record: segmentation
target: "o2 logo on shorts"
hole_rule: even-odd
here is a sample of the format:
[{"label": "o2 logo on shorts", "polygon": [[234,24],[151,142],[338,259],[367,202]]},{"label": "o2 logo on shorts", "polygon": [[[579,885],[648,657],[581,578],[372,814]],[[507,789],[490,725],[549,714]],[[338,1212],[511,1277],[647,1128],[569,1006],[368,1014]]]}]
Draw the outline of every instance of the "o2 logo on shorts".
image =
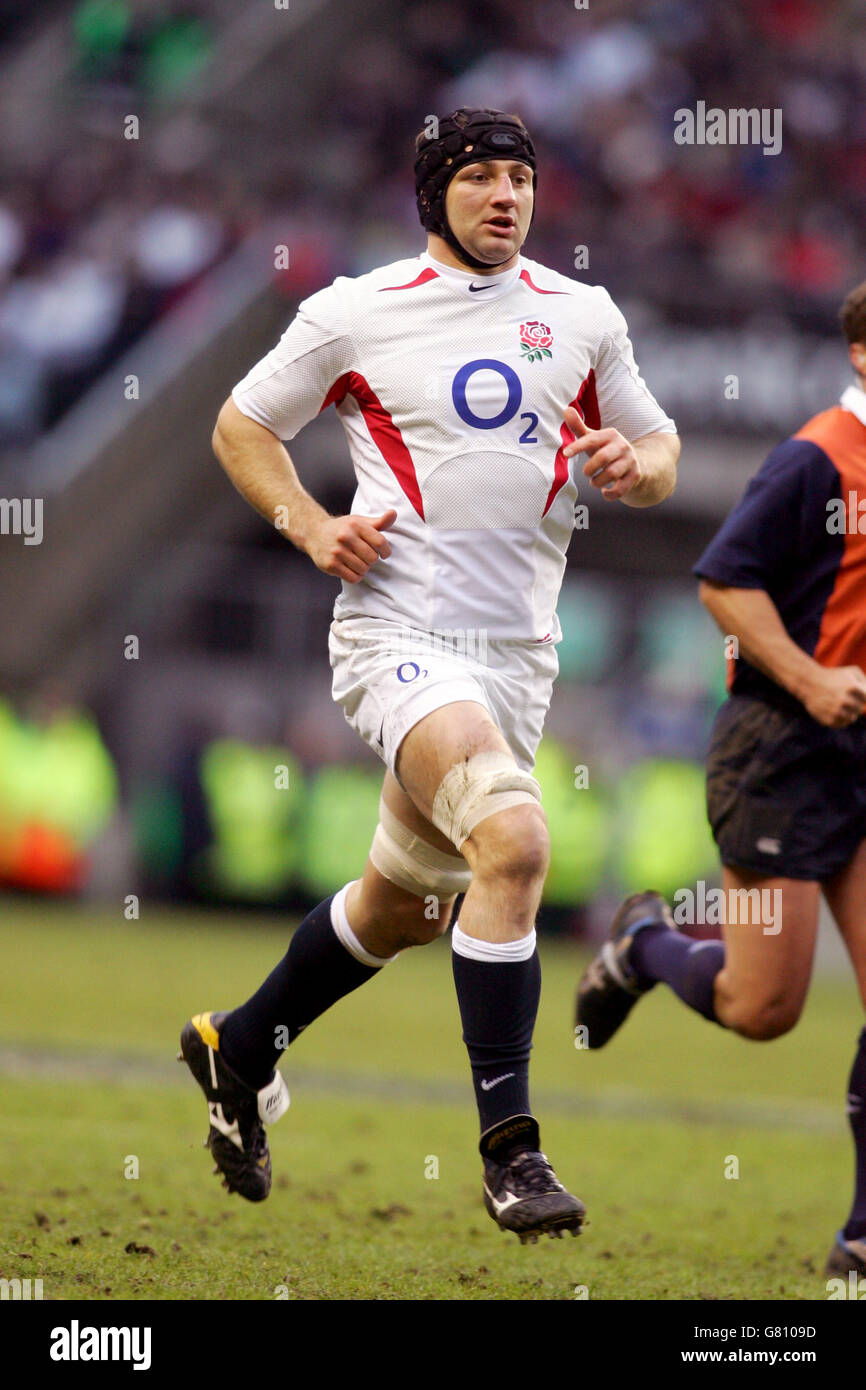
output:
[{"label": "o2 logo on shorts", "polygon": [[407,661],[398,666],[396,674],[398,679],[401,683],[410,683],[420,677],[427,677],[428,671],[422,668],[415,661]]},{"label": "o2 logo on shorts", "polygon": [[[508,423],[518,412],[522,399],[522,386],[518,374],[506,363],[493,359],[474,359],[459,369],[452,382],[452,398],[455,409],[461,420],[472,428],[485,430],[499,428]],[[480,416],[471,409],[466,394],[468,384],[473,375],[482,370],[495,372],[503,378],[508,393],[506,403],[498,414],[488,417]],[[538,425],[538,414],[528,411],[520,415],[521,421],[529,421],[518,441],[523,444],[533,444],[539,442],[535,432]]]}]

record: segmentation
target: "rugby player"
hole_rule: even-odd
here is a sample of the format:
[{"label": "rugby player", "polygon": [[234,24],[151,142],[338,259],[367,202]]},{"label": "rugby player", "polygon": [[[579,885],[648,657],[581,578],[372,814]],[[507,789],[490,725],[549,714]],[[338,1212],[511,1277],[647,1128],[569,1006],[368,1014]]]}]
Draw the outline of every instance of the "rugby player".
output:
[{"label": "rugby player", "polygon": [[[722,886],[729,903],[780,903],[779,922],[764,921],[766,914],[728,911],[723,942],[695,942],[677,932],[666,902],[654,892],[628,898],[614,920],[608,940],[579,983],[576,1016],[590,1047],[601,1047],[612,1037],[641,995],[662,980],[695,1011],[749,1039],[768,1040],[788,1032],[800,1017],[811,975],[822,892],[844,940],[866,1003],[866,674],[866,282],[850,292],[840,313],[856,384],[845,389],[839,404],[817,415],[771,453],[695,567],[701,599],[724,633],[738,638],[739,658],[732,662],[728,697],[716,716],[708,759],[706,806],[722,862]],[[866,1273],[866,1028],[860,1033],[848,1087],[848,1113],[855,1144],[855,1191],[848,1219],[836,1237],[827,1262],[827,1274]]]},{"label": "rugby player", "polygon": [[[673,490],[679,445],[674,427],[639,376],[623,317],[604,289],[584,285],[519,255],[534,213],[537,157],[520,118],[497,111],[462,108],[425,129],[416,141],[416,195],[427,251],[353,279],[343,278],[305,300],[280,342],[236,387],[217,419],[214,452],[241,494],[324,572],[343,581],[329,638],[334,696],[350,724],[386,764],[379,821],[364,874],[313,909],[293,935],[287,954],[250,1000],[230,1012],[197,1014],[183,1029],[181,1051],[210,1103],[209,1146],[227,1187],[254,1201],[266,1197],[272,1178],[264,1124],[283,1114],[289,1098],[276,1062],[285,1046],[338,999],[371,980],[402,951],[445,933],[457,894],[466,893],[452,936],[453,972],[480,1119],[485,1207],[499,1226],[528,1240],[580,1229],[585,1208],[557,1179],[543,1152],[529,1100],[528,1062],[541,985],[534,926],[550,849],[533,763],[557,670],[557,602],[578,494],[570,459],[584,452],[584,472],[607,499],[642,508],[662,501]],[[331,516],[302,488],[283,443],[331,403],[343,423],[358,484],[349,516]]]}]

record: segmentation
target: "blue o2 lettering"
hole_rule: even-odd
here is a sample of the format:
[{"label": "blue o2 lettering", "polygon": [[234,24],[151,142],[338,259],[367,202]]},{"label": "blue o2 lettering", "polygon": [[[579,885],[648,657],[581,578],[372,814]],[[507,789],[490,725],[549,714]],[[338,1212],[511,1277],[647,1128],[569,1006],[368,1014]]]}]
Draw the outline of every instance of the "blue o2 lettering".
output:
[{"label": "blue o2 lettering", "polygon": [[420,676],[425,676],[428,674],[427,670],[422,670],[416,662],[412,661],[408,661],[401,664],[397,669],[397,678],[402,683],[410,683]]},{"label": "blue o2 lettering", "polygon": [[[476,429],[492,429],[501,427],[514,417],[518,410],[522,399],[522,387],[517,373],[508,365],[495,359],[476,359],[464,365],[455,375],[452,385],[452,398],[457,413],[466,424]],[[471,410],[466,398],[466,389],[469,381],[474,374],[482,369],[498,373],[504,379],[508,392],[507,401],[500,413],[490,418],[481,417]]]},{"label": "blue o2 lettering", "polygon": [[520,417],[521,421],[528,419],[529,423],[518,441],[522,444],[534,444],[538,442],[537,437],[534,432],[538,425],[538,415],[534,412],[523,412]]}]

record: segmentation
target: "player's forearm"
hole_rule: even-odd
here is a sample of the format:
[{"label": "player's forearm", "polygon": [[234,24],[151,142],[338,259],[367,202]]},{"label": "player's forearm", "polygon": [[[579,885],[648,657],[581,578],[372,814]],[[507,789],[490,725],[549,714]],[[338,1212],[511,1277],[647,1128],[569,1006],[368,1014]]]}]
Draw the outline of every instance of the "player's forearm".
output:
[{"label": "player's forearm", "polygon": [[329,515],[303,488],[287,451],[281,441],[270,431],[249,418],[229,399],[221,410],[213,436],[214,453],[234,485],[248,503],[300,549],[305,550],[309,536]]},{"label": "player's forearm", "polygon": [[741,655],[751,664],[799,700],[803,700],[810,680],[814,676],[817,663],[791,639],[772,600],[766,591],[758,589],[736,589],[702,580],[699,587],[699,597],[725,635],[736,637]]},{"label": "player's forearm", "polygon": [[640,481],[620,499],[627,505],[635,507],[646,507],[655,505],[666,499],[673,492],[676,482],[676,467],[681,448],[680,438],[672,433],[647,435],[631,443],[638,458],[641,474]]}]

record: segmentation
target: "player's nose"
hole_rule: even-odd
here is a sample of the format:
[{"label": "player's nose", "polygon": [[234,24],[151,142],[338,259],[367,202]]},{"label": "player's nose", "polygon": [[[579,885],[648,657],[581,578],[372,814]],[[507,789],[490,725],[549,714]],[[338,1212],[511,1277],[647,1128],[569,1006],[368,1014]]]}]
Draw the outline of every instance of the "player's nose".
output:
[{"label": "player's nose", "polygon": [[494,188],[492,196],[495,203],[505,203],[511,206],[515,206],[517,200],[513,184],[508,174],[503,173]]}]

